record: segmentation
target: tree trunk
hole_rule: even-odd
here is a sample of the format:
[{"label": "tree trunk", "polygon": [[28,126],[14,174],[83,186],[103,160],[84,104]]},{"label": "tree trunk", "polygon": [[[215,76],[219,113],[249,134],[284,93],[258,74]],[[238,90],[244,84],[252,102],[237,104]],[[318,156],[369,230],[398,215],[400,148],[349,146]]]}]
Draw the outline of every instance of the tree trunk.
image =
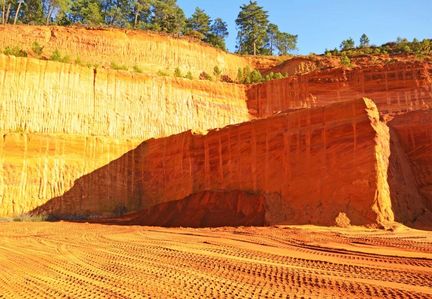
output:
[{"label": "tree trunk", "polygon": [[10,11],[11,5],[11,3],[9,3],[7,8],[5,20],[5,23],[8,23]]},{"label": "tree trunk", "polygon": [[6,0],[3,0],[2,13],[2,24],[5,24],[5,12]]},{"label": "tree trunk", "polygon": [[50,5],[48,12],[46,21],[46,25],[49,25],[51,16],[53,11],[53,7],[51,6]]},{"label": "tree trunk", "polygon": [[19,2],[17,10],[15,14],[14,21],[13,25],[14,24],[15,25],[17,21],[18,16],[21,6],[22,2]]},{"label": "tree trunk", "polygon": [[255,40],[253,44],[254,48],[254,56],[256,56],[256,51],[257,53],[256,47],[256,43]]},{"label": "tree trunk", "polygon": [[135,15],[134,24],[134,28],[136,28],[138,20],[139,12],[136,12]]}]

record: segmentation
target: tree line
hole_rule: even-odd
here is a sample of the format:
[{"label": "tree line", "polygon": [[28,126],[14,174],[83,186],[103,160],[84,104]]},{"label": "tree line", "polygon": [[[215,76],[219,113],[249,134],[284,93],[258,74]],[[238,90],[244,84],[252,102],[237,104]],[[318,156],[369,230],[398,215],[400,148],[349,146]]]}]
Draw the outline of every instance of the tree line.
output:
[{"label": "tree line", "polygon": [[352,37],[342,41],[339,47],[332,50],[325,49],[325,55],[329,56],[334,55],[347,55],[349,56],[371,54],[404,54],[427,55],[432,54],[432,40],[428,39],[419,40],[415,38],[410,42],[407,38],[398,37],[396,41],[392,42],[388,42],[379,46],[371,44],[369,38],[366,34],[362,34],[357,45]]},{"label": "tree line", "polygon": [[[229,35],[227,23],[220,18],[213,19],[202,9],[197,7],[191,17],[187,18],[184,12],[178,5],[176,0],[1,0],[1,24],[19,24],[48,25],[52,24],[66,26],[76,24],[80,24],[88,26],[103,26],[149,30],[164,32],[175,35],[190,36],[203,41],[221,49],[226,50],[225,38]],[[283,55],[297,48],[297,36],[279,30],[278,26],[269,22],[268,12],[255,1],[250,1],[249,3],[241,6],[236,22],[238,31],[237,38],[237,52],[241,54],[266,55],[278,54]]]}]

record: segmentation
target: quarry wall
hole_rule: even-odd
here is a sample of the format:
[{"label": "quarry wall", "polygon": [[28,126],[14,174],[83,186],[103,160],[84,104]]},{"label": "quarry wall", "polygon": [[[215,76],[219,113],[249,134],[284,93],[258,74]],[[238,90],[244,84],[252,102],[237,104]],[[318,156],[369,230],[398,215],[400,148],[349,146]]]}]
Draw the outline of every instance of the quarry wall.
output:
[{"label": "quarry wall", "polygon": [[[429,61],[403,60],[372,65],[367,62],[351,69],[335,67],[319,70],[319,65],[304,58],[293,58],[278,66],[279,58],[239,57],[190,41],[142,31],[33,26],[0,26],[0,50],[7,46],[19,46],[32,54],[32,45],[36,40],[43,48],[42,59],[22,58],[0,55],[0,194],[0,217],[13,217],[28,213],[75,219],[125,216],[123,223],[153,225],[213,226],[222,225],[313,224],[332,225],[340,212],[345,213],[353,224],[376,224],[385,226],[394,219],[405,224],[431,224],[432,214],[431,143],[432,69]],[[216,65],[234,79],[239,68],[247,67],[288,72],[291,77],[250,86],[154,75],[160,71],[172,73],[177,66],[184,72],[191,71],[195,78],[203,71],[211,74]],[[81,62],[71,64],[45,60],[56,50]],[[111,63],[124,64],[130,71],[135,65],[142,69],[144,73],[110,70]],[[366,96],[373,100],[355,100]]]},{"label": "quarry wall", "polygon": [[420,227],[430,225],[432,217],[432,114],[432,110],[416,111],[404,114],[395,118],[389,122],[390,129],[393,130],[393,138],[398,144],[399,148],[394,146],[391,154],[396,157],[390,160],[394,165],[390,168],[395,170],[390,173],[389,180],[391,186],[393,201],[393,208],[398,216],[397,220],[404,223],[411,223],[416,222]]},{"label": "quarry wall", "polygon": [[84,64],[109,65],[113,63],[126,66],[130,69],[137,65],[145,73],[167,72],[172,74],[177,66],[185,74],[190,70],[196,79],[203,70],[212,76],[215,65],[219,67],[224,73],[235,80],[238,68],[254,65],[249,60],[206,45],[184,39],[165,36],[155,33],[137,30],[102,29],[96,30],[77,27],[10,25],[2,25],[0,29],[0,50],[8,46],[18,46],[27,51],[31,50],[34,42],[43,47],[43,55],[49,57],[57,49],[63,56],[67,55],[74,62],[77,58]]},{"label": "quarry wall", "polygon": [[[46,213],[63,217],[98,214],[103,206],[107,216],[120,204],[128,211],[151,208],[161,204],[184,199],[197,194],[214,191],[225,192],[225,199],[235,192],[255,195],[249,203],[263,202],[259,199],[265,197],[265,224],[303,224],[308,223],[332,225],[340,212],[345,212],[354,224],[375,224],[391,221],[393,216],[385,176],[388,166],[379,160],[383,149],[377,140],[388,140],[388,133],[380,127],[378,111],[372,101],[366,99],[330,105],[325,107],[280,114],[267,119],[258,120],[211,131],[205,135],[197,135],[187,132],[163,138],[146,141],[133,150],[102,168],[79,179],[71,189],[62,196],[54,199],[38,209],[37,213]],[[218,206],[219,212],[228,211],[227,206]],[[238,200],[238,193],[234,193],[233,203]]]},{"label": "quarry wall", "polygon": [[322,106],[336,101],[341,102],[364,96],[374,100],[382,114],[398,114],[415,110],[432,108],[432,68],[429,62],[399,62],[385,65],[370,66],[363,68],[355,68],[351,70],[340,68],[318,71],[279,80],[275,80],[252,86],[248,91],[248,104],[252,113],[260,117],[268,116],[278,111]]},{"label": "quarry wall", "polygon": [[145,139],[170,135],[190,129],[209,129],[249,120],[244,89],[241,85],[202,81],[195,81],[165,77],[156,77],[119,71],[95,69],[57,62],[0,55],[0,127],[1,131],[18,131],[48,133],[58,133]]},{"label": "quarry wall", "polygon": [[91,68],[57,62],[0,55],[0,131],[3,137],[0,141],[1,155],[0,217],[15,216],[27,212],[50,199],[67,191],[78,178],[110,162],[149,138],[162,137],[192,129],[200,131],[224,126],[249,120],[244,87],[239,85],[151,76],[126,72]]}]

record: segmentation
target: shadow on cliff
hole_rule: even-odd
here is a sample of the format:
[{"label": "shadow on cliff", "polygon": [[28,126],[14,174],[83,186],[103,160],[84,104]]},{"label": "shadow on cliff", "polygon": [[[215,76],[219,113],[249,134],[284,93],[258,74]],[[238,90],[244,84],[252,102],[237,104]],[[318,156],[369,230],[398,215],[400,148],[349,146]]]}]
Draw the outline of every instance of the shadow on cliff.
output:
[{"label": "shadow on cliff", "polygon": [[[145,191],[142,183],[145,179],[144,172],[147,150],[147,142],[143,142],[139,146],[104,166],[76,180],[71,188],[62,195],[54,198],[30,212],[31,215],[45,215],[51,220],[57,220],[88,221],[109,224],[175,226],[203,227],[252,225],[261,226],[267,224],[266,217],[271,207],[280,206],[268,202],[268,195],[240,190],[202,190],[183,199],[156,204],[149,208],[146,204]],[[413,173],[410,160],[391,121],[389,125],[390,129],[390,146],[391,150],[388,174],[392,204],[395,220],[410,227],[422,229],[432,229],[432,216],[427,199],[419,191],[415,173]],[[400,116],[398,121],[405,121],[404,116]],[[294,219],[296,215],[292,215],[286,219]],[[280,207],[277,212],[283,212],[284,208]]]},{"label": "shadow on cliff", "polygon": [[416,179],[416,175],[412,169],[412,162],[408,156],[406,150],[400,140],[400,137],[396,129],[393,125],[395,121],[400,122],[409,122],[409,113],[398,117],[388,123],[390,132],[390,152],[388,174],[388,180],[392,205],[392,209],[395,217],[395,221],[412,228],[427,230],[432,230],[432,215],[431,211],[428,207],[427,199],[419,191],[419,187]]},{"label": "shadow on cliff", "polygon": [[142,159],[143,154],[146,150],[146,141],[104,166],[93,171],[75,180],[73,186],[67,191],[60,196],[55,197],[49,200],[44,204],[31,211],[29,215],[43,215],[52,220],[83,220],[98,217],[105,217],[120,216],[129,211],[141,210],[142,190],[137,182],[139,181],[139,171],[140,167],[136,168]]},{"label": "shadow on cliff", "polygon": [[265,226],[265,196],[254,192],[235,190],[224,191],[218,190],[204,191],[192,194],[183,199],[156,204],[150,208],[144,209],[146,199],[142,187],[144,160],[147,150],[146,141],[139,146],[106,165],[76,180],[71,188],[62,195],[51,199],[44,204],[31,211],[29,215],[42,216],[50,221],[66,220],[71,221],[86,221],[94,223],[126,225],[140,225],[174,227],[184,226],[189,227],[247,226]]},{"label": "shadow on cliff", "polygon": [[210,227],[233,226],[262,226],[266,225],[265,218],[265,197],[262,195],[241,191],[204,191],[189,196],[182,200],[172,201],[160,204],[147,209],[120,217],[109,219],[104,219],[89,221],[94,223],[124,225],[137,225],[171,227]]}]

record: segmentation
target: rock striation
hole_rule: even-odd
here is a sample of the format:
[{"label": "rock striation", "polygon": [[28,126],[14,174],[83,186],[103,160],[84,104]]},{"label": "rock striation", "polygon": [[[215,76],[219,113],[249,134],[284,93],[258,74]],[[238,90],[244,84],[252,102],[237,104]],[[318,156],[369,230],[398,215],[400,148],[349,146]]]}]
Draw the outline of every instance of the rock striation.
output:
[{"label": "rock striation", "polygon": [[[133,150],[118,159],[88,175],[79,179],[69,191],[39,208],[36,212],[48,214],[63,218],[73,218],[82,215],[112,214],[117,210],[129,211],[146,210],[142,213],[156,212],[162,215],[171,215],[172,211],[182,211],[185,206],[198,206],[197,213],[209,211],[202,208],[202,193],[216,191],[225,194],[216,209],[221,217],[231,219],[237,210],[240,193],[244,197],[249,193],[250,205],[243,208],[250,211],[257,202],[256,211],[248,219],[258,217],[259,207],[264,206],[265,224],[310,224],[333,225],[336,217],[343,211],[353,224],[384,224],[393,220],[386,174],[388,165],[382,157],[382,153],[388,149],[388,130],[380,123],[377,108],[369,99],[348,102],[335,104],[324,107],[279,114],[272,117],[214,130],[205,135],[198,135],[188,132],[168,137],[146,141]],[[151,222],[156,216],[135,217],[133,223],[162,225],[166,222]],[[200,218],[211,219],[215,215],[209,214]],[[206,195],[212,202],[216,195]]]},{"label": "rock striation", "polygon": [[[408,57],[357,57],[352,69],[342,68],[337,58],[242,57],[226,53],[198,43],[142,31],[32,26],[0,26],[0,47],[19,46],[36,58],[19,58],[0,55],[0,206],[0,217],[12,217],[27,213],[48,215],[57,219],[94,219],[126,224],[180,226],[261,225],[272,224],[369,225],[389,227],[393,220],[416,227],[432,227],[432,135],[432,70],[430,60],[421,61]],[[265,72],[288,72],[288,78],[250,86],[154,75],[161,71],[172,74],[178,66],[183,73],[190,70],[195,78],[203,71],[211,74],[216,65],[233,78],[239,69],[249,66]],[[76,63],[71,64],[46,60],[56,49]],[[31,45],[36,41],[44,48],[41,55],[34,54]],[[112,63],[123,65],[134,72],[113,70]]]},{"label": "rock striation", "polygon": [[179,133],[189,129],[210,129],[249,120],[244,87],[240,85],[152,76],[109,70],[88,68],[70,64],[26,58],[17,58],[0,54],[0,130],[36,133],[56,133],[125,138],[137,138],[142,140]]},{"label": "rock striation", "polygon": [[31,52],[33,43],[37,42],[43,49],[43,55],[49,58],[54,51],[58,50],[62,56],[68,56],[71,61],[79,60],[81,64],[103,65],[108,66],[113,63],[118,65],[125,66],[131,69],[136,66],[146,73],[167,72],[172,74],[177,67],[185,74],[190,71],[196,79],[202,71],[213,75],[214,67],[218,66],[224,73],[232,78],[236,78],[238,69],[248,66],[253,67],[253,62],[247,59],[217,49],[202,43],[192,42],[184,38],[176,38],[165,35],[139,30],[102,29],[96,30],[76,27],[9,25],[2,25],[0,29],[0,50],[8,46],[13,47],[17,46]]},{"label": "rock striation", "polygon": [[255,85],[248,90],[248,105],[252,113],[260,117],[266,117],[276,112],[291,109],[309,108],[326,105],[330,103],[345,101],[364,96],[374,100],[382,114],[398,114],[421,109],[432,109],[432,65],[427,62],[398,62],[385,65],[372,66],[352,69],[337,68],[313,72],[284,79],[270,81],[263,84]]},{"label": "rock striation", "polygon": [[412,224],[416,223],[422,227],[431,227],[432,212],[432,110],[414,111],[394,118],[388,123],[392,133],[393,142],[391,163],[389,177],[392,193],[393,208],[397,217],[397,221],[408,224]]},{"label": "rock striation", "polygon": [[73,185],[74,181],[117,158],[149,138],[162,137],[192,129],[200,131],[224,126],[249,120],[244,87],[240,85],[167,78],[109,70],[88,68],[70,64],[26,58],[18,58],[0,55],[0,131],[3,137],[0,141],[0,171],[2,175],[0,181],[0,217],[16,216],[29,211],[51,199],[64,193]]}]

